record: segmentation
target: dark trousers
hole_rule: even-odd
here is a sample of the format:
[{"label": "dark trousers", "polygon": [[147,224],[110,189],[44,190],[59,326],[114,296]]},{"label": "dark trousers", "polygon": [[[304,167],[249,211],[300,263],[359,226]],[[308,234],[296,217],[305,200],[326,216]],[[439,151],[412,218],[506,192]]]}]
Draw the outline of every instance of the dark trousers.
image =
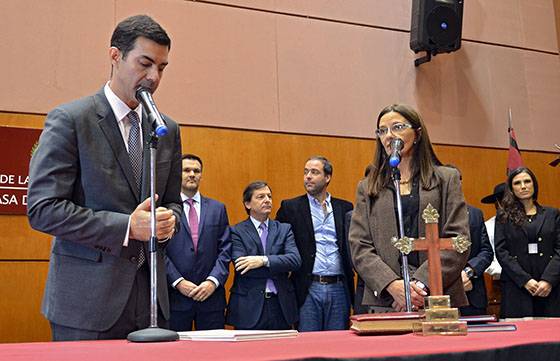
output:
[{"label": "dark trousers", "polygon": [[225,325],[225,319],[224,310],[212,311],[205,311],[201,309],[203,307],[197,307],[200,305],[196,305],[187,311],[171,311],[170,322],[170,329],[177,331],[192,331],[194,322],[194,330],[201,330],[224,329]]},{"label": "dark trousers", "polygon": [[357,285],[355,295],[354,304],[353,309],[354,307],[354,314],[364,314],[369,312],[369,307],[366,305],[362,305],[362,303],[364,292],[365,285],[363,280],[362,280],[360,276],[358,276]]},{"label": "dark trousers", "polygon": [[[135,279],[129,298],[122,314],[113,326],[107,330],[101,331],[95,331],[68,327],[50,322],[53,341],[97,340],[110,339],[125,339],[130,332],[145,328],[150,325],[150,295],[149,272],[147,262],[137,271]],[[164,328],[168,328],[168,322],[163,316],[158,306],[158,325]]]},{"label": "dark trousers", "polygon": [[286,321],[284,316],[277,296],[273,296],[269,298],[265,298],[263,309],[261,315],[259,319],[255,325],[248,329],[259,330],[283,330],[293,328]]},{"label": "dark trousers", "polygon": [[461,316],[472,316],[483,315],[487,314],[487,312],[485,308],[479,308],[472,306],[468,305],[470,306],[464,306],[459,308]]}]

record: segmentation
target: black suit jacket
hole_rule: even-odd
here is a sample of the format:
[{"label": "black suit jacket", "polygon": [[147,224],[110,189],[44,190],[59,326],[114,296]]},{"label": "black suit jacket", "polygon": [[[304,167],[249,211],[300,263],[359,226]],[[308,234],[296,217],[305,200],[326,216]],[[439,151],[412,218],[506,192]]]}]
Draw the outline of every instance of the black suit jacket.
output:
[{"label": "black suit jacket", "polygon": [[[123,247],[130,215],[149,192],[149,148],[144,145],[142,193],[137,188],[126,148],[112,109],[101,88],[98,93],[58,107],[48,114],[38,147],[31,160],[28,196],[28,216],[32,228],[54,236],[50,259],[49,270],[41,311],[53,323],[82,330],[105,331],[113,325],[122,313],[129,297],[137,271],[137,257],[140,247],[144,247],[148,256],[146,242],[129,239],[128,247]],[[160,196],[156,204],[173,210],[178,221],[182,209],[180,196],[181,176],[181,148],[179,126],[166,116],[169,134],[159,140],[156,163],[157,173],[156,193]],[[165,318],[169,318],[169,306],[162,250],[163,244],[158,244],[158,302]],[[144,112],[142,120],[144,144],[149,137],[150,124]]]},{"label": "black suit jacket", "polygon": [[474,275],[471,280],[473,286],[472,290],[466,292],[470,305],[477,308],[485,309],[487,306],[487,295],[484,280],[484,271],[489,266],[493,259],[494,254],[490,243],[485,225],[482,210],[468,205],[469,225],[470,234],[472,243],[468,261],[468,265],[474,270]]},{"label": "black suit jacket", "polygon": [[[558,209],[538,206],[538,212],[544,216],[537,219],[537,240],[538,254],[528,254],[528,237],[525,226],[516,226],[508,222],[506,223],[496,222],[495,237],[496,256],[502,268],[501,278],[502,294],[501,317],[516,317],[533,316],[533,297],[523,286],[531,279],[538,281],[545,280],[551,284],[552,290],[549,296],[544,299],[544,311],[547,316],[556,317],[560,316],[560,213]],[[537,264],[537,267],[531,267],[531,264]]]},{"label": "black suit jacket", "polygon": [[[305,301],[310,286],[312,282],[312,273],[315,260],[316,248],[316,244],[313,225],[309,203],[307,194],[291,199],[282,201],[281,206],[277,213],[276,219],[281,222],[291,224],[295,237],[297,246],[302,259],[302,265],[299,270],[292,272],[291,277],[295,287],[298,304],[301,307]],[[337,237],[337,243],[341,257],[345,280],[345,285],[347,289],[349,297],[349,303],[353,305],[354,299],[354,286],[353,271],[345,229],[345,214],[349,211],[353,209],[352,203],[344,200],[331,197],[332,206],[334,214],[335,225]]]}]

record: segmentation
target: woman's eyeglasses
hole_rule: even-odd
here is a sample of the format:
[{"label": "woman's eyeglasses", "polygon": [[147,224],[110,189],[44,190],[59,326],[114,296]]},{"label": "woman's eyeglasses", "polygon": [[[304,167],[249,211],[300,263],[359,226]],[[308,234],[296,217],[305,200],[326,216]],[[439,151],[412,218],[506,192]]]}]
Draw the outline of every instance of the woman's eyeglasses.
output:
[{"label": "woman's eyeglasses", "polygon": [[380,138],[386,136],[390,130],[392,134],[399,134],[403,132],[407,129],[411,129],[412,125],[405,123],[393,123],[389,128],[385,127],[381,127],[375,130],[375,132],[376,136]]}]

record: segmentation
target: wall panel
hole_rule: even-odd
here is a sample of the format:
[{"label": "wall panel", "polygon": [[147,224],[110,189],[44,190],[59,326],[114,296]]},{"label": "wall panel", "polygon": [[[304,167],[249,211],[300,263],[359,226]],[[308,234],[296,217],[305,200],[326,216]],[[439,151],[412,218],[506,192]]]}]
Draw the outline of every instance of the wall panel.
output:
[{"label": "wall panel", "polygon": [[[1,322],[0,333],[0,342],[22,342],[49,341],[51,337],[49,324],[40,312],[40,307],[47,274],[48,262],[10,262],[0,261],[0,318]],[[0,215],[0,222],[5,222]]]},{"label": "wall panel", "polygon": [[0,53],[5,54],[0,61],[4,71],[2,88],[0,86],[0,110],[39,113],[45,113],[55,106],[97,90],[109,78],[110,66],[108,50],[110,35],[114,26],[113,0],[90,1],[86,0],[46,0],[42,1],[24,0],[7,0],[0,2],[0,22],[3,26]]},{"label": "wall panel", "polygon": [[[508,106],[514,109],[514,123],[522,149],[549,151],[557,140],[551,130],[559,126],[548,116],[559,112],[560,68],[554,22],[554,5],[550,0],[473,0],[466,3],[463,48],[454,54],[441,55],[418,69],[413,66],[413,55],[409,48],[410,0],[355,1],[242,1],[202,2],[178,0],[104,0],[99,2],[46,0],[38,4],[30,0],[0,2],[0,18],[7,27],[0,51],[11,56],[2,58],[7,70],[0,96],[0,110],[45,113],[55,105],[93,92],[106,81],[109,73],[107,45],[114,24],[126,16],[138,12],[150,13],[168,29],[173,39],[171,62],[156,98],[160,108],[183,124],[369,138],[372,118],[387,102],[404,101],[417,105],[430,121],[434,142],[489,147],[503,147],[507,144],[503,129]],[[33,31],[26,31],[21,25],[34,23]]]}]

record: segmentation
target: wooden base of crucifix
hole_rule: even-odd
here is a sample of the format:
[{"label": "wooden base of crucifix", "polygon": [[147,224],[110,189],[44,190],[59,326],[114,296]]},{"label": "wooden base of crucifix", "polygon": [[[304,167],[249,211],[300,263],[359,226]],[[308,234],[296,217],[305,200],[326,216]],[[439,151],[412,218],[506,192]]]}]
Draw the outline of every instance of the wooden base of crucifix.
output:
[{"label": "wooden base of crucifix", "polygon": [[427,251],[428,255],[429,283],[430,295],[425,298],[425,321],[413,323],[413,329],[416,334],[427,335],[464,335],[467,331],[467,327],[466,322],[458,320],[459,316],[458,309],[450,307],[450,297],[443,294],[443,288],[440,250],[455,250],[460,253],[464,252],[469,249],[471,243],[466,236],[461,235],[451,238],[439,238],[438,223],[439,215],[436,209],[430,203],[422,213],[422,217],[426,224],[425,238],[415,239],[404,237],[399,239],[392,237],[392,244],[402,252],[407,254],[413,251]]}]

